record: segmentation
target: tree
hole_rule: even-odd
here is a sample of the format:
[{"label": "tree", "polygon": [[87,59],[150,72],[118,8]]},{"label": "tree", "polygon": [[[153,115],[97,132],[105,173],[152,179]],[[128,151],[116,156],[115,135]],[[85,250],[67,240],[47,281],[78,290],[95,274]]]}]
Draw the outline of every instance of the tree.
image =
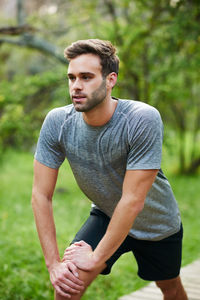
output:
[{"label": "tree", "polygon": [[[200,12],[198,1],[143,1],[135,2],[134,9],[131,9],[131,1],[125,1],[129,8],[127,14],[123,13],[123,6],[118,14],[118,18],[115,22],[115,29],[120,23],[124,24],[120,28],[121,35],[119,37],[119,31],[115,37],[119,44],[123,67],[123,77],[119,89],[124,92],[124,87],[128,93],[128,97],[145,101],[157,107],[160,111],[166,123],[169,124],[168,131],[172,128],[176,128],[176,145],[179,150],[178,154],[179,158],[179,172],[184,173],[195,173],[198,169],[200,165],[200,145],[199,141],[200,127],[200,103],[198,94],[200,90],[199,79],[200,55],[199,42],[200,30],[199,26]],[[119,9],[119,2],[115,1],[108,1],[114,5],[115,4],[115,9]],[[114,9],[109,9],[110,14],[117,15]],[[130,24],[136,28],[130,32]]]},{"label": "tree", "polygon": [[[111,40],[117,47],[121,62],[119,78],[119,82],[115,89],[116,96],[144,101],[157,107],[161,113],[167,128],[168,137],[173,130],[178,150],[179,164],[179,172],[186,173],[193,173],[197,171],[200,165],[199,129],[200,115],[200,108],[198,95],[200,91],[199,78],[200,55],[199,42],[200,31],[199,27],[200,13],[200,8],[197,0],[167,0],[156,1],[140,0],[136,1],[126,0],[103,0],[83,1],[79,0],[71,1],[58,0],[54,2],[46,0],[45,4],[39,0],[32,2],[26,2],[28,15],[24,18],[22,0],[18,1],[18,21],[17,26],[5,26],[0,29],[2,47],[8,43],[26,48],[37,49],[38,53],[47,53],[64,67],[66,63],[61,55],[57,52],[58,46],[63,48],[73,40],[96,37]],[[47,83],[46,88],[39,88],[29,96],[29,108],[25,105],[27,111],[37,110],[35,95],[49,89],[51,93],[43,99],[52,99],[50,106],[55,103],[52,97],[53,91]],[[49,72],[49,67],[53,63],[48,61],[47,57],[38,56],[36,61],[37,68],[32,78],[34,82],[34,76],[42,77],[41,72]],[[16,78],[18,71],[11,69],[15,76],[8,74],[8,80]],[[54,15],[41,14],[41,11],[54,11]],[[56,74],[55,70],[62,70],[55,64],[53,73]],[[48,107],[48,101],[44,100],[43,112],[45,106]],[[34,4],[38,8],[32,14]],[[32,71],[28,71],[28,76],[33,75]],[[26,99],[22,97],[22,107]],[[9,58],[14,56],[10,53]],[[62,96],[64,92],[62,87]]]},{"label": "tree", "polygon": [[36,32],[37,34],[37,29],[32,26],[26,23],[24,7],[24,1],[22,0],[17,0],[17,23],[19,23],[15,26],[9,26],[1,28],[0,29],[0,34],[14,36],[18,35],[21,37],[17,39],[13,38],[12,39],[6,38],[0,38],[0,44],[6,43],[38,50],[54,57],[60,61],[60,62],[65,64],[67,63],[66,59],[64,59],[63,55],[60,54],[59,51],[56,46],[41,38],[37,37]]}]

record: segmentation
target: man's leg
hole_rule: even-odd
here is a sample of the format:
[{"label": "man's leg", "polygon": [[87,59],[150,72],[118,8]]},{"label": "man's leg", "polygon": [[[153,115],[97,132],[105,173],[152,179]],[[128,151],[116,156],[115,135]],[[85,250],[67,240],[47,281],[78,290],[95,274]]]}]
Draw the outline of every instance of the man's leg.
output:
[{"label": "man's leg", "polygon": [[[111,219],[99,210],[94,207],[91,212],[89,217],[76,235],[72,243],[72,244],[79,241],[83,240],[91,246],[94,251],[99,242],[103,237],[105,233],[110,220]],[[112,257],[102,266],[92,272],[85,272],[79,269],[79,278],[84,282],[85,286],[85,290],[80,294],[76,295],[72,295],[71,300],[79,300],[82,296],[87,288],[98,275],[104,270],[104,275],[109,274],[112,266],[122,254],[126,252],[131,250],[130,248],[128,251],[126,244],[120,247]],[[69,299],[63,297],[56,294],[55,297],[56,300],[64,300]]]},{"label": "man's leg", "polygon": [[[79,270],[79,277],[84,283],[85,288],[84,291],[77,295],[72,295],[70,299],[73,300],[77,300],[81,299],[82,295],[83,295],[87,288],[100,273],[105,269],[106,265],[105,263],[104,265],[91,272],[84,272],[86,271]],[[63,297],[56,293],[55,294],[55,300],[65,300],[70,298]],[[183,300],[185,300],[184,298]]]},{"label": "man's leg", "polygon": [[169,280],[167,280],[157,281],[156,284],[161,290],[163,294],[164,298],[162,299],[167,300],[188,300],[187,294],[186,293],[183,287],[180,276],[177,277]]}]

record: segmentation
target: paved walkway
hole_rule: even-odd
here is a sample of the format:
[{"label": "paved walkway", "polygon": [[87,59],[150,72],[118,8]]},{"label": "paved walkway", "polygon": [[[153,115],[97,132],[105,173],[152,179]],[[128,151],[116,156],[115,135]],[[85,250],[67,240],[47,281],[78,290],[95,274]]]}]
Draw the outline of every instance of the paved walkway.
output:
[{"label": "paved walkway", "polygon": [[[200,300],[200,260],[197,260],[191,264],[181,269],[181,277],[186,291],[188,296],[189,300]],[[118,299],[120,300],[163,300],[162,295],[160,291],[156,286],[154,282],[152,282],[147,286],[137,291],[122,297]]]}]

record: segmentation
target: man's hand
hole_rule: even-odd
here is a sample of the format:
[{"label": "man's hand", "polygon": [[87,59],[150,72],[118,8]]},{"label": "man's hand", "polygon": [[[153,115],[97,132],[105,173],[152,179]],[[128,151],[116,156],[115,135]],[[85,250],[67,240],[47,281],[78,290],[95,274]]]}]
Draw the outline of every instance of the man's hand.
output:
[{"label": "man's hand", "polygon": [[96,264],[91,246],[85,242],[84,241],[80,241],[73,244],[65,250],[63,261],[70,261],[75,264],[78,268],[83,270],[86,271],[90,271],[94,270],[97,265]]},{"label": "man's hand", "polygon": [[78,270],[76,266],[71,262],[67,261],[69,262],[58,262],[49,268],[50,278],[52,284],[55,289],[59,295],[60,295],[67,298],[71,298],[71,295],[80,293],[84,288],[83,283],[82,281],[78,279]]}]

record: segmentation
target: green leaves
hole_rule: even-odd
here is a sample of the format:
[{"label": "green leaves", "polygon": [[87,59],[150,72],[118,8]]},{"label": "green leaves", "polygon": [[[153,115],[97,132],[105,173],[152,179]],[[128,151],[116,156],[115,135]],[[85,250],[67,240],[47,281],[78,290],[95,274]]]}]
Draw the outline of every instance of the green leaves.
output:
[{"label": "green leaves", "polygon": [[0,123],[0,146],[4,149],[8,147],[15,147],[25,149],[32,147],[36,141],[41,124],[48,110],[52,107],[65,105],[67,103],[66,96],[66,83],[64,79],[64,75],[62,70],[58,67],[56,75],[54,72],[47,72],[30,76],[18,75],[15,76],[12,81],[5,81],[0,82],[0,116],[1,114]]},{"label": "green leaves", "polygon": [[[36,136],[46,112],[53,107],[68,104],[65,74],[66,70],[60,59],[55,60],[55,52],[51,49],[63,49],[77,39],[98,38],[111,40],[117,48],[121,63],[118,83],[113,92],[114,96],[144,101],[157,107],[161,113],[165,126],[174,130],[180,151],[179,156],[179,170],[185,173],[200,156],[200,136],[199,132],[200,106],[199,96],[200,92],[200,44],[200,7],[198,1],[192,0],[169,1],[145,0],[135,1],[105,0],[83,1],[79,0],[67,1],[62,0],[52,8],[52,4],[37,4],[37,9],[30,4],[27,8],[27,18],[29,25],[37,29],[25,37],[44,42],[50,56],[45,55],[41,47],[36,50],[26,48],[17,48],[13,45],[9,47],[5,42],[0,49],[0,57],[4,63],[0,70],[0,75],[3,79],[0,83],[0,117],[7,116],[0,124],[0,132],[5,131],[2,136],[12,136],[11,141],[1,139],[1,144],[15,146],[21,144],[16,140],[19,135],[23,144],[32,144]],[[193,136],[190,150],[185,156],[186,141],[187,134]],[[25,135],[28,128],[29,136]],[[13,25],[16,20],[11,20]],[[193,172],[198,170],[198,165]],[[8,104],[11,108],[5,108]],[[11,116],[11,110],[15,116]]]}]

